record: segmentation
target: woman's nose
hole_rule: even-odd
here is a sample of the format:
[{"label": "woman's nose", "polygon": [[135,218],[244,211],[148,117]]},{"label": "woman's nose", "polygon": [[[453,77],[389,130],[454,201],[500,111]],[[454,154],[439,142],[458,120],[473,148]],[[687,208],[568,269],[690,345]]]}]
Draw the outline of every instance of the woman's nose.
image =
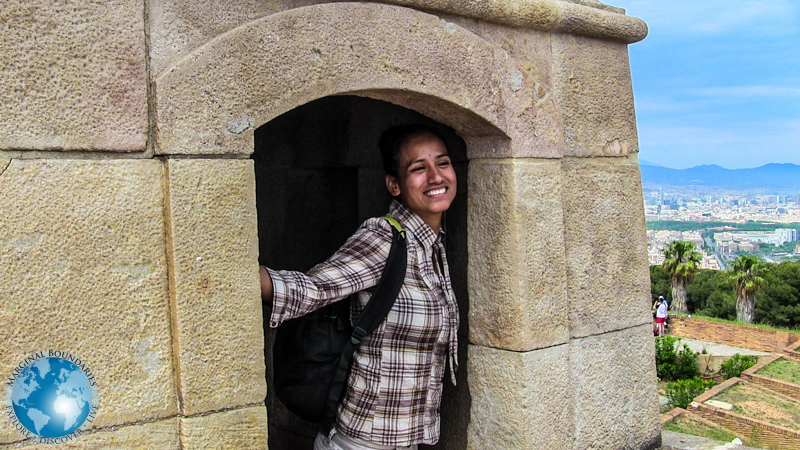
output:
[{"label": "woman's nose", "polygon": [[436,166],[429,171],[429,174],[428,179],[429,183],[434,184],[441,182],[443,178],[441,172]]}]

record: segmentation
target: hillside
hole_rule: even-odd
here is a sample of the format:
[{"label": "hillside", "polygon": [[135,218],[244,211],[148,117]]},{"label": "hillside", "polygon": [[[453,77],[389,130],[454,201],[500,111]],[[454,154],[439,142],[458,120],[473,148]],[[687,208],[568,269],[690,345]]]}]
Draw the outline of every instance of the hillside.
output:
[{"label": "hillside", "polygon": [[641,166],[642,182],[645,187],[668,186],[698,186],[737,190],[752,189],[800,190],[800,166],[793,164],[768,164],[760,167],[748,169],[726,169],[717,165],[703,165],[681,170],[652,165],[647,165],[644,161]]}]

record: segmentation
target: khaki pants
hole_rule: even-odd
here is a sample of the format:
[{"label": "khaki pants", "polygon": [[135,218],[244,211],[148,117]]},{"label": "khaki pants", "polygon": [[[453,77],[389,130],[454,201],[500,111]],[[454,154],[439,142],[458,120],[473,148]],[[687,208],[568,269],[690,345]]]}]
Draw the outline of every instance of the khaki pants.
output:
[{"label": "khaki pants", "polygon": [[416,444],[409,446],[389,446],[377,444],[366,441],[360,439],[347,437],[336,431],[331,439],[321,433],[317,435],[314,446],[314,450],[417,450],[418,446]]}]

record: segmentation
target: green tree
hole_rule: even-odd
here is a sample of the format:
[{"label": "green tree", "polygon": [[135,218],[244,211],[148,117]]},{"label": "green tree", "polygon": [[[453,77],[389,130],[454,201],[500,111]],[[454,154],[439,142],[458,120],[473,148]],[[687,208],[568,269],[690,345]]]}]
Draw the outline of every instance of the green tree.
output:
[{"label": "green tree", "polygon": [[700,311],[710,307],[708,299],[718,290],[722,289],[728,291],[733,298],[733,291],[728,282],[727,273],[716,270],[706,269],[701,269],[696,274],[690,284],[688,289],[687,306],[690,311],[699,314]]},{"label": "green tree", "polygon": [[761,322],[776,326],[791,328],[800,328],[800,261],[787,261],[776,265],[766,265],[769,269],[764,272],[763,277],[768,285],[761,291],[756,293],[755,317],[757,322]]},{"label": "green tree", "polygon": [[672,294],[673,302],[670,307],[677,312],[688,313],[687,301],[688,287],[690,282],[699,268],[699,264],[702,258],[700,253],[696,251],[694,243],[683,241],[672,241],[662,252],[666,258],[662,265],[663,269],[671,276],[672,286]]},{"label": "green tree", "polygon": [[737,312],[737,320],[746,323],[753,323],[755,310],[755,294],[766,286],[766,281],[761,277],[759,273],[761,269],[761,260],[752,256],[739,256],[731,265],[729,271],[729,280],[735,289],[737,300],[736,308]]},{"label": "green tree", "polygon": [[663,269],[660,265],[652,265],[650,268],[651,294],[652,302],[655,302],[659,296],[664,296],[670,304],[672,303],[671,290],[671,282],[670,277]]}]

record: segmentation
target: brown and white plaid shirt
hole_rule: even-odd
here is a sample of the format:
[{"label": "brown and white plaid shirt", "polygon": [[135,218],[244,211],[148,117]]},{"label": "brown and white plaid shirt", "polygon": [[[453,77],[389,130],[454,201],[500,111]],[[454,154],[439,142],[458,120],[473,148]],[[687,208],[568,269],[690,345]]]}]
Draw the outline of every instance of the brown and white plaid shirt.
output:
[{"label": "brown and white plaid shirt", "polygon": [[[336,429],[346,435],[383,445],[404,446],[415,444],[435,444],[439,438],[439,411],[446,360],[450,363],[451,380],[455,385],[455,378],[459,317],[442,240],[443,232],[438,235],[418,216],[395,200],[388,213],[402,224],[407,236],[408,266],[403,286],[386,319],[372,334],[363,340],[353,359],[346,392],[337,414]],[[373,218],[366,221],[332,257],[314,267],[307,273],[268,270],[274,284],[274,300],[270,325],[276,328],[282,321],[297,317],[354,294],[358,301],[352,301],[351,318],[357,317],[375,289],[388,257],[392,235],[390,225],[383,219]]]}]

